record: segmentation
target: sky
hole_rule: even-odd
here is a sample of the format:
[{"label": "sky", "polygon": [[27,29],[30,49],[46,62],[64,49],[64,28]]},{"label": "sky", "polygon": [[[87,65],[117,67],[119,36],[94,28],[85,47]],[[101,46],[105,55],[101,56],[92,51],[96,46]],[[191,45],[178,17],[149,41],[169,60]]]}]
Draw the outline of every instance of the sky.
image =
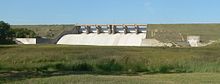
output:
[{"label": "sky", "polygon": [[220,0],[1,0],[0,5],[0,19],[11,24],[156,24],[189,23],[220,23]]}]

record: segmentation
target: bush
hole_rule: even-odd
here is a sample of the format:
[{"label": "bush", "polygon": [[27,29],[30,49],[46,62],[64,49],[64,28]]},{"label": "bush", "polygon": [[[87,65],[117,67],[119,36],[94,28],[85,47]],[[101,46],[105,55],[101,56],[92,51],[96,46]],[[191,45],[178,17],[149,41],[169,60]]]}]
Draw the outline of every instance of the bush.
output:
[{"label": "bush", "polygon": [[137,72],[148,72],[149,71],[147,67],[145,65],[141,64],[136,64],[134,67],[134,71]]},{"label": "bush", "polygon": [[52,70],[50,69],[55,69],[54,65],[46,65],[44,66],[35,68],[37,69],[35,70],[42,72],[42,71],[45,72]]},{"label": "bush", "polygon": [[57,70],[62,71],[71,71],[72,69],[70,65],[65,65],[61,63],[57,64],[56,63],[55,67]]},{"label": "bush", "polygon": [[93,66],[89,64],[85,63],[80,63],[82,64],[77,64],[74,66],[72,68],[73,71],[93,71]]},{"label": "bush", "polygon": [[15,44],[15,42],[11,40],[7,39],[8,40],[0,40],[0,44],[5,45],[11,44]]},{"label": "bush", "polygon": [[173,71],[171,70],[175,69],[171,66],[167,65],[163,65],[159,67],[159,73],[168,73]]},{"label": "bush", "polygon": [[121,65],[115,62],[117,61],[113,60],[115,59],[108,61],[102,64],[98,64],[97,67],[103,71],[111,72],[114,71],[122,71],[123,68],[122,65]]},{"label": "bush", "polygon": [[27,28],[15,28],[17,29],[13,29],[11,30],[15,33],[15,37],[18,38],[35,38],[36,37],[36,33],[34,31],[26,29]]}]

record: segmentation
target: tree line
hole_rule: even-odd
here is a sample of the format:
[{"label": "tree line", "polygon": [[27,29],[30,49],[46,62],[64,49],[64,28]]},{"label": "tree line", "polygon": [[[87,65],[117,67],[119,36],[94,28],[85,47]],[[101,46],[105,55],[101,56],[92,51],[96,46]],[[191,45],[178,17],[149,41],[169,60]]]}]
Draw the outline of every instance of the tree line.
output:
[{"label": "tree line", "polygon": [[0,21],[0,44],[11,44],[15,43],[14,40],[16,38],[34,38],[36,37],[36,33],[34,31],[26,29],[27,28],[17,28],[13,29],[9,26],[11,25],[3,21]]}]

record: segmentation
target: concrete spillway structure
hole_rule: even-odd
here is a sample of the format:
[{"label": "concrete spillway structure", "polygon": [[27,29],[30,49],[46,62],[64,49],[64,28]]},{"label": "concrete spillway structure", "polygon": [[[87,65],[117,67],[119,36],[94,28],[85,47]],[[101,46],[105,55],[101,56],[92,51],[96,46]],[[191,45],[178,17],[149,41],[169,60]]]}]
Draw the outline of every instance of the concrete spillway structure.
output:
[{"label": "concrete spillway structure", "polygon": [[146,29],[147,25],[81,25],[78,27],[80,27],[78,31],[79,31],[78,34],[69,34],[62,37],[57,43],[58,44],[75,45],[89,45],[106,46],[141,46],[145,43],[142,41],[146,39]]},{"label": "concrete spillway structure", "polygon": [[36,42],[36,38],[17,38],[15,39],[16,43],[21,44],[38,44]]}]

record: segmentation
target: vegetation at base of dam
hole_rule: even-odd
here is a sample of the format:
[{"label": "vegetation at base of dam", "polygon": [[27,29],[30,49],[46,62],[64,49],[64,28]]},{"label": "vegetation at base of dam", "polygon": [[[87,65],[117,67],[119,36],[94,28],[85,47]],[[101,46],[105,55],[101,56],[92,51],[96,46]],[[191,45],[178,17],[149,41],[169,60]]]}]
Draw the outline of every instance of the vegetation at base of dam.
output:
[{"label": "vegetation at base of dam", "polygon": [[[216,43],[206,47],[194,48],[175,48],[159,47],[155,48],[143,47],[119,47],[87,46],[76,46],[54,45],[0,45],[0,73],[7,72],[25,73],[30,74],[22,77],[29,77],[29,75],[37,75],[37,76],[41,75],[45,76],[46,75],[50,75],[54,73],[67,74],[116,74],[114,75],[121,74],[135,74],[142,73],[146,74],[159,73],[220,73],[220,44]],[[7,80],[7,76],[0,79],[2,81]]]}]

